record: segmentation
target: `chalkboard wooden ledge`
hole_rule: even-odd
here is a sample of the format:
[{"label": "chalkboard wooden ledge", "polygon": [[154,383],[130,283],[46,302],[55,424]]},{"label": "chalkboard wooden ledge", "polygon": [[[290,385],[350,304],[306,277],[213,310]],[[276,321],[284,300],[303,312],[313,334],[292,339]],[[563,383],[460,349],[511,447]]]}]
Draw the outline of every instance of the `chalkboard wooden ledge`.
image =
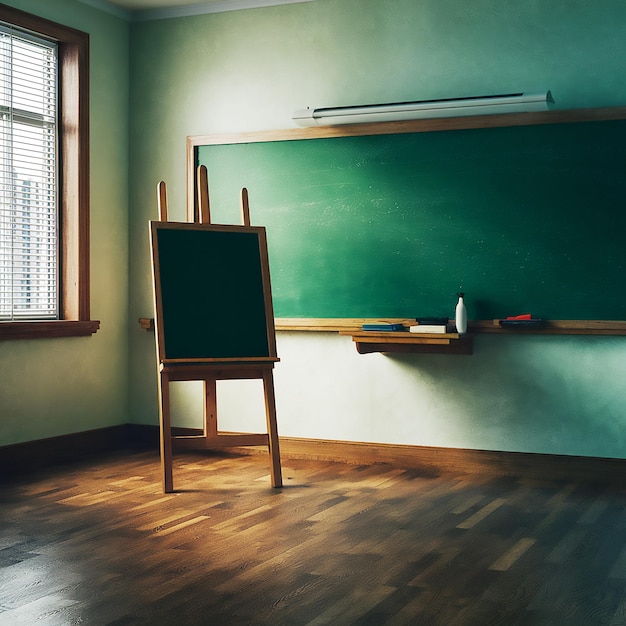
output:
[{"label": "chalkboard wooden ledge", "polygon": [[[595,320],[547,320],[544,326],[536,328],[503,328],[494,320],[468,321],[468,332],[478,334],[488,333],[493,334],[509,334],[526,335],[530,334],[553,335],[611,335],[615,336],[626,335],[626,321],[618,320],[613,321]],[[356,332],[361,330],[363,324],[380,321],[381,318],[275,318],[275,330],[280,331],[337,332]],[[154,330],[153,318],[138,318],[141,328],[149,331]],[[415,320],[404,318],[385,318],[385,322],[402,323],[408,326],[412,324]]]},{"label": "chalkboard wooden ledge", "polygon": [[399,318],[275,318],[275,330],[288,331],[303,331],[352,332],[361,331],[363,324],[374,323],[383,321],[394,323],[400,323],[406,326],[415,325],[415,319]]},{"label": "chalkboard wooden ledge", "polygon": [[[500,326],[497,320],[477,320],[468,322],[468,332],[479,334],[485,333],[500,334],[543,334],[548,335],[557,334],[566,335],[570,334],[589,335],[626,335],[626,321],[582,320],[548,320],[542,327],[518,328],[504,328]],[[381,318],[275,318],[275,330],[286,331],[356,332],[361,330],[363,324],[381,321]],[[415,319],[399,318],[384,318],[384,322],[401,323],[407,326],[415,323]]]},{"label": "chalkboard wooden ledge", "polygon": [[618,320],[611,321],[605,320],[546,320],[545,324],[538,327],[504,328],[499,324],[499,320],[483,320],[468,322],[468,331],[475,333],[518,334],[597,335],[626,335],[626,321]]}]

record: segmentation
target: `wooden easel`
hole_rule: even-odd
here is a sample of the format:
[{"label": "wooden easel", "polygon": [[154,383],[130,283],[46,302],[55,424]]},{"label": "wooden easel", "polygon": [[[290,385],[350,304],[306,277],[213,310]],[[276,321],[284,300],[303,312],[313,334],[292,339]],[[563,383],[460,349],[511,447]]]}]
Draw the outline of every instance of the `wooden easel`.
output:
[{"label": "wooden easel", "polygon": [[[206,167],[198,169],[198,193],[200,213],[200,224],[168,222],[166,185],[162,181],[157,186],[159,222],[150,222],[155,310],[155,329],[158,365],[158,387],[160,402],[160,446],[163,489],[165,493],[173,492],[172,447],[191,449],[211,449],[244,446],[267,446],[270,458],[270,477],[272,487],[282,487],[282,477],[274,395],[273,368],[277,361],[274,324],[264,228],[251,227],[247,191],[243,189],[241,195],[241,207],[243,218],[243,227],[211,225]],[[227,347],[220,352],[212,355],[211,338],[202,337],[210,330],[210,323],[193,328],[193,341],[208,346],[204,354],[168,354],[166,322],[164,318],[164,301],[166,297],[161,274],[164,262],[159,245],[159,233],[166,229],[180,233],[194,231],[207,235],[234,232],[235,237],[246,233],[259,235],[260,270],[263,277],[262,293],[265,318],[264,327],[257,335],[266,333],[266,337],[257,337],[264,346],[260,349],[252,348],[248,356],[245,345],[237,346],[230,354]],[[219,432],[217,418],[217,380],[262,379],[264,388],[267,434],[232,434]],[[204,398],[203,425],[202,434],[189,436],[172,436],[170,416],[170,396],[169,383],[176,381],[199,381],[203,382]],[[215,302],[219,303],[220,295],[215,294]]]}]

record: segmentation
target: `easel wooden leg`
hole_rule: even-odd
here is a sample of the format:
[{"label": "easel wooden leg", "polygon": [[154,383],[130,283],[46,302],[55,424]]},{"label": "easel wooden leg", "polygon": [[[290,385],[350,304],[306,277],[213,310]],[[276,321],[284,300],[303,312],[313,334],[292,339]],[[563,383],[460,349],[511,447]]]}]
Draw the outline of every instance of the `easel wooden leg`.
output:
[{"label": "easel wooden leg", "polygon": [[274,488],[283,487],[282,476],[279,443],[277,427],[273,375],[272,370],[265,370],[263,374],[264,394],[265,398],[267,427],[269,444],[270,465],[271,475],[271,483]]},{"label": "easel wooden leg", "polygon": [[217,413],[217,386],[215,378],[206,378],[203,382],[203,387],[205,400],[204,409],[204,436],[209,439],[216,439],[218,434]]},{"label": "easel wooden leg", "polygon": [[171,423],[170,416],[170,404],[169,377],[164,373],[160,373],[159,380],[160,414],[160,449],[162,476],[163,493],[173,493],[172,451]]}]

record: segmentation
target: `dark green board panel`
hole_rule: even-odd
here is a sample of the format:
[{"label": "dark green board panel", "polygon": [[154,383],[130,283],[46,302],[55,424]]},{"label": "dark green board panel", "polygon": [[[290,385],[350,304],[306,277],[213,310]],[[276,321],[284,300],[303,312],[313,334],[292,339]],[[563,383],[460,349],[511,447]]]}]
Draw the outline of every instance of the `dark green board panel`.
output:
[{"label": "dark green board panel", "polygon": [[180,228],[161,225],[157,228],[157,253],[163,314],[162,319],[166,359],[219,358],[252,358],[269,356],[262,258],[259,247],[266,244],[257,232],[212,231],[195,228]]},{"label": "dark green board panel", "polygon": [[457,291],[465,291],[470,319],[488,319],[523,313],[550,319],[626,319],[624,272],[626,268],[626,120],[468,130],[200,146],[197,161],[208,168],[212,221],[230,223],[238,219],[238,194],[241,186],[249,189],[252,224],[263,224],[267,230],[274,308],[277,317],[410,317],[428,315],[453,315]]}]

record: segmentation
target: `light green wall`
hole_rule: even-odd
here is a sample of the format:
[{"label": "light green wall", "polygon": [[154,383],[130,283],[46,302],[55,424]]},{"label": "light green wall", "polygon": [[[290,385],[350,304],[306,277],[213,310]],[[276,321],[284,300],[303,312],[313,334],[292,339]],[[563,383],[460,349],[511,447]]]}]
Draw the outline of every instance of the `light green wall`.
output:
[{"label": "light green wall", "polygon": [[[616,0],[555,0],[549,3],[536,0],[319,0],[310,3],[133,24],[131,42],[131,319],[150,315],[151,303],[146,221],[156,215],[154,187],[160,178],[168,182],[171,212],[176,220],[185,218],[185,137],[189,135],[292,127],[291,114],[296,108],[552,89],[558,109],[626,105],[623,59],[626,55],[626,5]],[[280,363],[276,369],[279,428],[282,435],[350,440],[618,457],[626,458],[626,391],[619,381],[626,377],[626,340],[621,338],[563,337],[476,337],[473,357],[410,355],[393,358],[380,355],[358,356],[348,339],[330,334],[278,333]],[[131,327],[131,405],[133,422],[157,423],[153,338]],[[258,390],[251,382],[242,393],[230,382],[219,394],[225,429],[260,425]],[[192,385],[180,391],[176,402],[181,423],[183,410],[199,399]]]},{"label": "light green wall", "polygon": [[101,320],[101,329],[93,337],[25,341],[17,340],[5,341],[0,344],[0,445],[4,445],[120,424],[128,421],[128,72],[129,24],[74,0],[4,0],[6,4],[90,33],[91,93],[90,125],[91,129],[91,318]]}]

